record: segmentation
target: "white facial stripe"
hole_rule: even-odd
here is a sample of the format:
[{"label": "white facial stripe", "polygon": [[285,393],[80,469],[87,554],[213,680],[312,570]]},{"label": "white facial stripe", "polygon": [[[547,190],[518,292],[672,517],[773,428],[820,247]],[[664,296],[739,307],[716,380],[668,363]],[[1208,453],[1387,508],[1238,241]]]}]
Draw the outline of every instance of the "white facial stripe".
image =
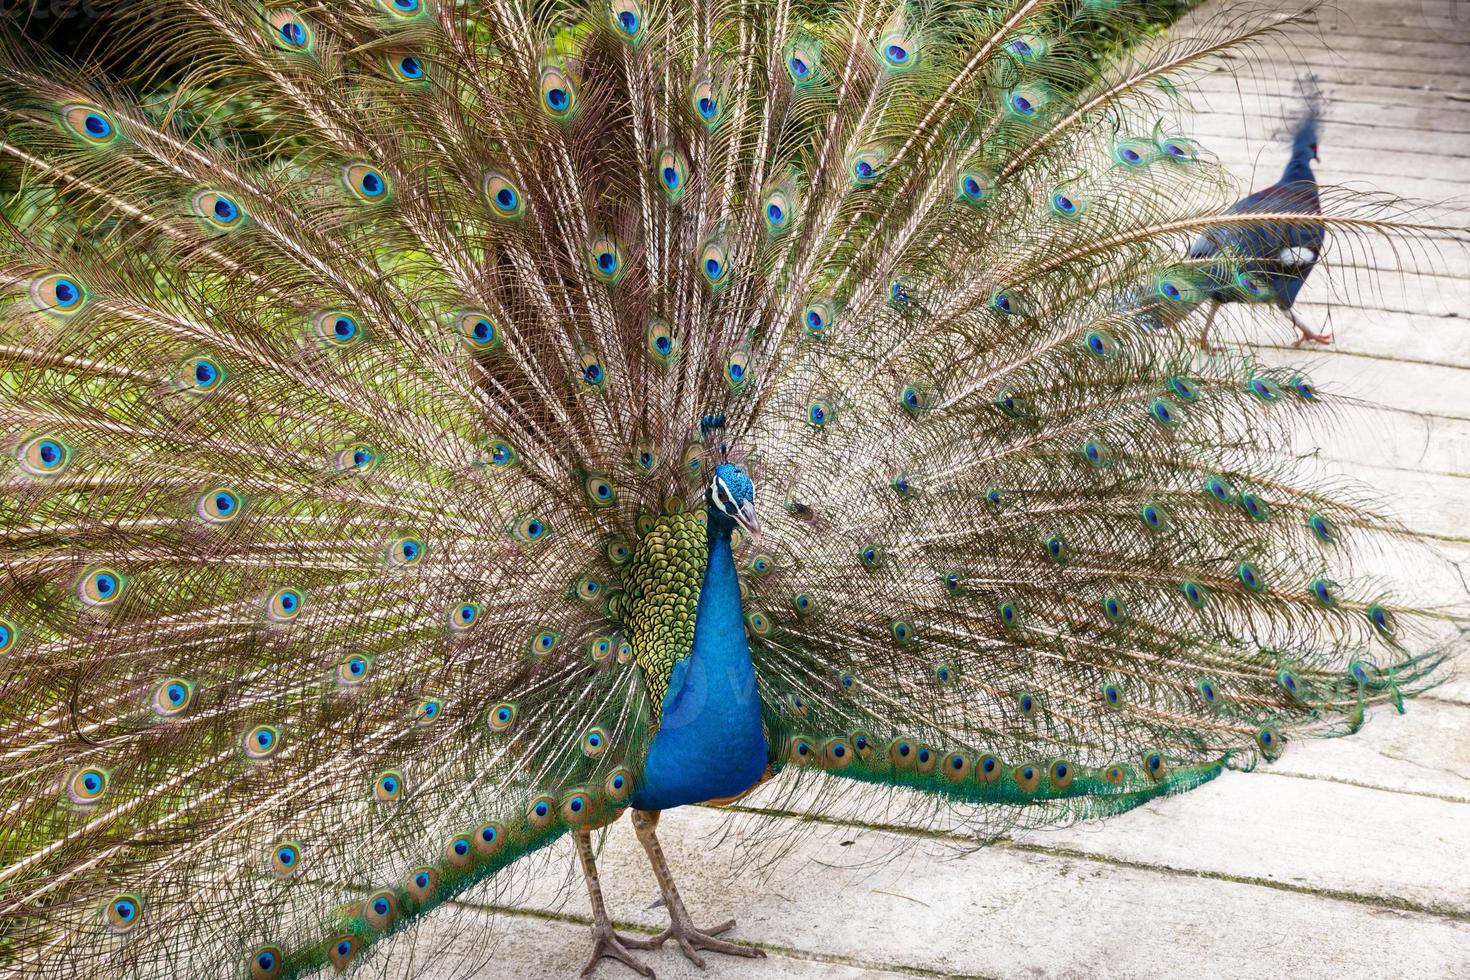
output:
[{"label": "white facial stripe", "polygon": [[732,515],[738,512],[738,506],[735,501],[732,493],[722,478],[716,475],[713,480],[713,489],[716,503],[725,512]]}]

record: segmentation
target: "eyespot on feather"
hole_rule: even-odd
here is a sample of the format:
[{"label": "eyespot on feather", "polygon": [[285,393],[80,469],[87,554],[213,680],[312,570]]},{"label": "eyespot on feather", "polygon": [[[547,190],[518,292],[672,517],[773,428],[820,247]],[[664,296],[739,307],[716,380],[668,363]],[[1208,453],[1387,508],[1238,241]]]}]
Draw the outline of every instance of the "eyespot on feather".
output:
[{"label": "eyespot on feather", "polygon": [[72,135],[84,143],[96,147],[104,147],[114,143],[121,137],[112,116],[100,107],[86,103],[73,103],[62,107],[60,116],[63,126]]},{"label": "eyespot on feather", "polygon": [[786,60],[787,71],[790,78],[797,87],[802,87],[810,84],[818,78],[820,65],[820,47],[810,40],[797,40],[788,50]]},{"label": "eyespot on feather", "polygon": [[492,857],[504,848],[506,840],[506,829],[500,822],[489,822],[480,826],[471,836],[471,844],[475,854],[482,858]]},{"label": "eyespot on feather", "polygon": [[238,519],[242,511],[243,504],[240,496],[232,490],[224,488],[215,488],[204,493],[197,500],[195,510],[199,517],[208,523],[222,525],[231,523]]},{"label": "eyespot on feather", "polygon": [[482,179],[482,193],[492,215],[500,220],[511,221],[521,218],[525,210],[525,201],[520,189],[512,179],[500,172],[492,171],[486,173]]},{"label": "eyespot on feather", "polygon": [[609,21],[616,35],[636,46],[643,40],[646,27],[644,9],[637,0],[612,0],[609,4]]},{"label": "eyespot on feather", "polygon": [[178,366],[175,377],[175,384],[179,389],[201,395],[207,395],[218,391],[224,384],[227,374],[218,362],[208,356],[197,356],[186,359]]},{"label": "eyespot on feather", "polygon": [[752,357],[748,349],[741,347],[731,351],[726,360],[724,373],[727,384],[734,391],[744,390],[750,384],[751,376]]},{"label": "eyespot on feather", "polygon": [[285,841],[279,843],[272,847],[266,863],[271,874],[278,879],[289,879],[297,875],[300,870],[301,852],[300,846],[294,842]]},{"label": "eyespot on feather", "polygon": [[353,935],[343,934],[335,937],[329,942],[327,950],[328,960],[335,969],[340,972],[347,970],[360,948],[362,941]]},{"label": "eyespot on feather", "polygon": [[715,128],[723,116],[723,106],[719,92],[712,77],[707,75],[697,77],[691,84],[689,95],[690,105],[696,116],[710,129]]},{"label": "eyespot on feather", "polygon": [[436,894],[440,878],[439,873],[435,868],[424,866],[412,870],[407,878],[405,888],[411,898],[422,906],[430,901]]},{"label": "eyespot on feather", "polygon": [[630,771],[625,768],[620,767],[608,775],[604,782],[604,791],[608,800],[615,803],[620,803],[625,801],[630,797],[633,790],[633,779]]},{"label": "eyespot on feather", "polygon": [[154,714],[162,718],[174,718],[186,713],[194,701],[195,689],[193,683],[181,678],[169,678],[161,683],[155,690],[151,698],[151,704]]},{"label": "eyespot on feather", "polygon": [[144,909],[142,900],[135,893],[125,893],[112,898],[104,908],[103,917],[108,929],[115,934],[124,934],[136,927],[142,917]]},{"label": "eyespot on feather", "polygon": [[31,303],[39,312],[61,317],[74,315],[82,310],[89,302],[89,295],[79,280],[69,275],[56,273],[43,276],[33,281],[29,291]]},{"label": "eyespot on feather", "polygon": [[371,164],[363,162],[353,162],[343,165],[340,178],[348,191],[356,200],[369,204],[378,204],[390,199],[390,187],[386,177]]},{"label": "eyespot on feather", "polygon": [[374,449],[366,444],[359,443],[348,447],[337,454],[335,458],[336,468],[341,471],[352,471],[361,474],[366,474],[375,469],[379,461],[378,455]]},{"label": "eyespot on feather", "polygon": [[67,778],[66,791],[72,802],[80,806],[95,804],[105,796],[109,785],[109,774],[104,770],[95,766],[85,766],[71,773]]},{"label": "eyespot on feather", "polygon": [[314,47],[315,37],[311,24],[294,10],[284,8],[270,11],[268,15],[269,35],[272,43],[283,50],[294,53],[310,53]]},{"label": "eyespot on feather", "polygon": [[304,595],[299,591],[289,587],[278,590],[268,597],[266,607],[266,614],[268,618],[275,622],[281,623],[290,622],[298,617],[304,605]]},{"label": "eyespot on feather", "polygon": [[447,621],[449,629],[453,632],[465,632],[473,628],[479,620],[481,611],[479,605],[475,603],[467,602],[453,605],[447,613]]},{"label": "eyespot on feather", "polygon": [[72,462],[72,451],[66,443],[52,435],[40,435],[23,442],[16,448],[16,458],[22,470],[31,476],[40,477],[56,476],[64,472]]},{"label": "eyespot on feather", "polygon": [[576,107],[576,90],[570,75],[558,66],[546,65],[541,70],[539,81],[540,102],[543,110],[555,119],[565,120],[571,117]]},{"label": "eyespot on feather", "polygon": [[213,190],[201,190],[194,193],[190,200],[194,213],[205,222],[206,226],[218,231],[233,231],[244,225],[246,220],[246,213],[234,198],[221,191]]},{"label": "eyespot on feather", "polygon": [[536,830],[543,830],[549,828],[554,822],[557,816],[557,805],[555,800],[552,796],[543,795],[532,802],[528,809],[527,820],[531,827]]},{"label": "eyespot on feather", "polygon": [[331,347],[348,348],[355,346],[363,339],[363,332],[357,320],[348,313],[341,311],[324,311],[313,317],[313,332],[318,339]]},{"label": "eyespot on feather", "polygon": [[282,950],[278,946],[266,945],[257,947],[250,952],[246,959],[249,980],[278,980],[282,972],[284,957]]},{"label": "eyespot on feather", "polygon": [[1011,772],[1012,779],[1021,791],[1028,794],[1036,791],[1040,784],[1041,771],[1036,765],[1026,764],[1015,768]]},{"label": "eyespot on feather", "polygon": [[424,60],[417,54],[398,51],[385,54],[385,63],[392,78],[406,85],[413,86],[428,86],[428,71]]},{"label": "eyespot on feather", "polygon": [[589,243],[587,252],[589,267],[594,277],[607,284],[615,284],[622,278],[626,271],[623,252],[617,241],[608,235],[597,235]]},{"label": "eyespot on feather", "polygon": [[344,659],[335,669],[334,675],[338,683],[347,687],[355,686],[365,681],[369,675],[371,664],[370,659],[361,655],[355,654]]},{"label": "eyespot on feather", "polygon": [[85,605],[93,607],[104,607],[114,604],[124,592],[125,581],[116,571],[109,567],[101,567],[93,570],[85,574],[78,584],[78,595]]},{"label": "eyespot on feather", "polygon": [[428,10],[428,0],[377,0],[378,7],[397,18],[409,19],[420,16]]},{"label": "eyespot on feather", "polygon": [[268,759],[278,751],[282,742],[279,729],[271,725],[262,724],[254,727],[244,734],[241,744],[245,755],[252,760],[258,761]]},{"label": "eyespot on feather", "polygon": [[384,930],[390,928],[397,918],[398,910],[398,902],[393,892],[384,890],[370,895],[363,903],[363,916],[369,926],[378,930]]},{"label": "eyespot on feather", "polygon": [[972,207],[979,207],[988,201],[993,191],[993,177],[985,171],[977,169],[967,169],[960,172],[956,182],[958,200]]},{"label": "eyespot on feather", "polygon": [[711,240],[704,245],[699,252],[698,261],[699,270],[706,284],[711,290],[718,291],[730,282],[732,271],[729,254],[723,242],[716,240]]},{"label": "eyespot on feather", "polygon": [[646,333],[646,349],[655,362],[664,365],[671,364],[679,358],[680,346],[668,322],[661,318],[650,319]]},{"label": "eyespot on feather", "polygon": [[404,778],[401,772],[397,770],[388,770],[381,773],[374,779],[372,791],[374,799],[380,802],[393,802],[402,798],[406,790]]}]

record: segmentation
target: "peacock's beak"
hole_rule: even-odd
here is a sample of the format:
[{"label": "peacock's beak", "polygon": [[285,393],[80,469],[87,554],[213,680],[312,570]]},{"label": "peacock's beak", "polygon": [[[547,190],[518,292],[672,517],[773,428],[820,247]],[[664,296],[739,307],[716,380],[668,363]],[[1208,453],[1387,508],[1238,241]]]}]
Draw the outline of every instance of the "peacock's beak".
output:
[{"label": "peacock's beak", "polygon": [[761,526],[752,501],[745,501],[740,504],[738,512],[735,516],[735,520],[741,525],[753,543],[759,541],[761,536]]}]

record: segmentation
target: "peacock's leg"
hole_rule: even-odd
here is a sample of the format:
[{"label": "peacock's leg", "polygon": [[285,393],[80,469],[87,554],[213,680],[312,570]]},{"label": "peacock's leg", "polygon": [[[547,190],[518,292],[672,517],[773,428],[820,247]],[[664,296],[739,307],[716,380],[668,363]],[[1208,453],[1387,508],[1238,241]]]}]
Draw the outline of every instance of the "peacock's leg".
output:
[{"label": "peacock's leg", "polygon": [[603,957],[615,958],[645,977],[654,978],[654,971],[631,954],[629,948],[650,949],[658,945],[655,940],[639,939],[621,935],[614,931],[605,907],[593,853],[590,828],[578,828],[574,836],[592,907],[594,946],[590,957],[582,972],[583,977],[589,976]]},{"label": "peacock's leg", "polygon": [[1333,340],[1331,333],[1320,333],[1312,330],[1290,309],[1285,309],[1284,313],[1302,335],[1293,345],[1297,346],[1308,341],[1320,344],[1330,344]]},{"label": "peacock's leg", "polygon": [[1209,340],[1209,333],[1214,319],[1217,314],[1221,304],[1218,300],[1211,299],[1211,304],[1198,340],[1198,344],[1202,350],[1211,353],[1219,353],[1224,349],[1217,345],[1212,345]]},{"label": "peacock's leg", "polygon": [[694,925],[675,886],[655,833],[660,811],[643,811],[634,809],[632,818],[636,833],[649,857],[671,919],[670,926],[652,939],[652,945],[660,945],[671,937],[677,940],[685,956],[702,969],[706,963],[697,951],[704,950],[747,957],[765,957],[765,951],[714,938],[736,926],[733,919],[710,929],[701,930]]}]

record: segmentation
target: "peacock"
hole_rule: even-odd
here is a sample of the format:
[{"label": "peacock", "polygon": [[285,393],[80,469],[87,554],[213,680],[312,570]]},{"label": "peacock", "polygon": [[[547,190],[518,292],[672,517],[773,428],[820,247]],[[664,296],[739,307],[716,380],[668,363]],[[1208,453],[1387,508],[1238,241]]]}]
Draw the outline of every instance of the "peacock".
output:
[{"label": "peacock", "polygon": [[[1282,27],[1239,9],[1127,54],[1151,22],[1130,0],[482,0],[182,0],[125,7],[85,63],[64,62],[10,36],[0,46],[5,229],[0,237],[0,788],[0,968],[30,977],[304,977],[322,971],[387,971],[387,952],[454,899],[525,872],[528,856],[570,835],[593,907],[591,971],[606,957],[651,977],[637,950],[673,940],[686,955],[759,953],[693,921],[656,835],[661,811],[768,791],[931,800],[983,842],[1016,828],[1108,816],[1275,758],[1294,740],[1356,731],[1370,705],[1402,700],[1441,681],[1447,659],[1426,600],[1406,598],[1399,562],[1427,570],[1433,553],[1294,446],[1351,407],[1295,369],[1198,350],[1186,321],[1233,273],[1249,301],[1247,260],[1224,249],[1203,266],[1185,252],[1264,216],[1229,210],[1230,178],[1178,124],[1191,76]],[[650,940],[613,930],[596,868],[598,831],[627,812],[652,863],[671,924]],[[1423,229],[1326,188],[1320,214],[1269,213],[1271,225],[1400,240]]]}]

